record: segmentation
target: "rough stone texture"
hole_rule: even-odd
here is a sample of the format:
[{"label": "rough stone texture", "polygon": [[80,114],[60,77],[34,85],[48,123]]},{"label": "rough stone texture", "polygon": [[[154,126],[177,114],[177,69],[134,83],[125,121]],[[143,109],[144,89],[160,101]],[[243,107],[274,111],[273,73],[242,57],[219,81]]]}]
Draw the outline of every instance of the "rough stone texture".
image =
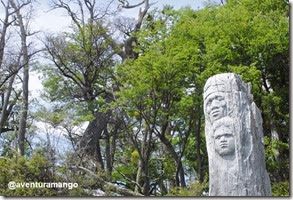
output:
[{"label": "rough stone texture", "polygon": [[254,102],[251,93],[251,88],[250,84],[245,84],[242,80],[240,76],[232,73],[225,73],[216,75],[209,78],[206,83],[204,89],[204,95],[205,129],[209,163],[209,196],[271,196],[271,187],[269,177],[265,167],[265,160],[263,140],[262,118],[259,110]]}]

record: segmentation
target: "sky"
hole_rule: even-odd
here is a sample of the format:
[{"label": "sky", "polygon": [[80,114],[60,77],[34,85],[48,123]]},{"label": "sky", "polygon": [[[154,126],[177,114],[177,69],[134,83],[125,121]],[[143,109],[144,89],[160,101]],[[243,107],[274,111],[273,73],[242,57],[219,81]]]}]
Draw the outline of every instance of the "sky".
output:
[{"label": "sky", "polygon": [[[36,17],[33,24],[33,28],[44,31],[55,32],[67,30],[70,23],[70,19],[66,16],[66,12],[60,9],[54,10],[50,10],[50,0],[42,1],[44,3],[37,3],[38,7]],[[179,9],[183,7],[190,6],[191,8],[196,10],[203,7],[206,0],[161,0],[153,1],[155,0],[150,0],[151,3],[157,2],[153,7],[161,8],[165,5],[172,5],[175,9]],[[136,9],[122,9],[121,15],[136,18],[138,14],[138,8]],[[129,4],[135,4],[141,1],[139,0],[129,0]],[[114,2],[118,2],[118,0],[114,0],[113,7],[117,7],[119,5]],[[104,2],[104,3],[110,0],[104,1],[99,0],[96,2]]]}]

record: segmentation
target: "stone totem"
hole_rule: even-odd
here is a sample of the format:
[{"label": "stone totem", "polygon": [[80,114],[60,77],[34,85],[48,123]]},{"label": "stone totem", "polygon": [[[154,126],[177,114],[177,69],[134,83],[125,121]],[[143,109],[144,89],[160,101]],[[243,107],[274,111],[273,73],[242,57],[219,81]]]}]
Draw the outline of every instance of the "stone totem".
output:
[{"label": "stone totem", "polygon": [[269,176],[265,167],[265,156],[263,140],[262,118],[259,110],[253,100],[250,84],[245,84],[242,80],[240,76],[232,73],[225,73],[213,76],[208,79],[204,88],[204,95],[205,130],[209,164],[209,196],[271,196],[271,188]]}]

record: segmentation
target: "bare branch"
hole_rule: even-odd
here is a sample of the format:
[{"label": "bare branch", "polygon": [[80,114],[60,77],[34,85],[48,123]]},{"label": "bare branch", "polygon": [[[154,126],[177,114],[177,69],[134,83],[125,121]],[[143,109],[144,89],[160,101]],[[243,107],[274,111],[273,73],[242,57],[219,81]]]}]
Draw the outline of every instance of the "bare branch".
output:
[{"label": "bare branch", "polygon": [[18,71],[26,65],[26,63],[25,63],[21,65],[17,68],[10,71],[8,75],[7,73],[6,77],[5,75],[2,81],[1,79],[0,85],[0,88],[14,75],[18,73]]},{"label": "bare branch", "polygon": [[142,187],[138,184],[140,183],[138,183],[135,181],[134,181],[126,176],[121,172],[115,168],[116,171],[122,176],[124,176],[122,177],[134,184],[138,187],[139,187],[140,191],[142,191]]},{"label": "bare branch", "polygon": [[78,17],[76,13],[77,12],[72,11],[69,5],[65,3],[61,0],[55,0],[51,1],[53,2],[53,8],[51,9],[56,9],[61,8],[65,9],[77,27],[81,30],[82,28],[80,24],[80,20],[81,21]]},{"label": "bare branch", "polygon": [[79,0],[78,0],[78,4],[81,12],[81,20],[84,26],[85,20],[84,16],[85,17],[84,15],[84,11],[82,2]]},{"label": "bare branch", "polygon": [[[64,76],[70,79],[76,83],[80,88],[83,88],[84,84],[82,80],[68,67],[67,68],[67,64],[63,62],[62,56],[57,52],[57,49],[61,50],[59,49],[62,47],[62,43],[61,45],[56,45],[54,39],[52,38],[48,38],[48,43],[45,43],[45,46],[47,51],[51,57],[51,59]],[[63,48],[64,46],[66,44],[63,44]]]},{"label": "bare branch", "polygon": [[113,192],[118,193],[125,196],[144,196],[140,194],[124,188],[120,188],[120,187],[112,183],[105,181],[100,177],[90,170],[84,167],[78,166],[72,166],[71,169],[77,169],[82,171],[86,173],[92,177],[94,177],[97,181],[97,185],[104,191],[109,191],[109,190]]},{"label": "bare branch", "polygon": [[149,0],[144,0],[141,2],[137,4],[133,5],[129,5],[129,2],[125,0],[117,0],[122,4],[122,8],[130,9],[133,8],[137,7],[143,4],[144,3],[146,3],[144,2]]}]

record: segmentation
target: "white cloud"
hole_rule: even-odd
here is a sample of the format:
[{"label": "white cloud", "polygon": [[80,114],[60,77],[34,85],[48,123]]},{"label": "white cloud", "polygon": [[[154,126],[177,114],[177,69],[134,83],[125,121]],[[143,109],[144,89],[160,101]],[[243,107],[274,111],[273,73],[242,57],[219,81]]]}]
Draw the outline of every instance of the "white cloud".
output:
[{"label": "white cloud", "polygon": [[67,31],[69,30],[69,26],[71,22],[70,18],[64,14],[66,13],[60,9],[50,10],[49,12],[49,5],[48,7],[44,7],[44,6],[40,8],[42,9],[38,9],[36,14],[37,16],[32,24],[34,30],[39,30],[45,32],[60,32]]}]

